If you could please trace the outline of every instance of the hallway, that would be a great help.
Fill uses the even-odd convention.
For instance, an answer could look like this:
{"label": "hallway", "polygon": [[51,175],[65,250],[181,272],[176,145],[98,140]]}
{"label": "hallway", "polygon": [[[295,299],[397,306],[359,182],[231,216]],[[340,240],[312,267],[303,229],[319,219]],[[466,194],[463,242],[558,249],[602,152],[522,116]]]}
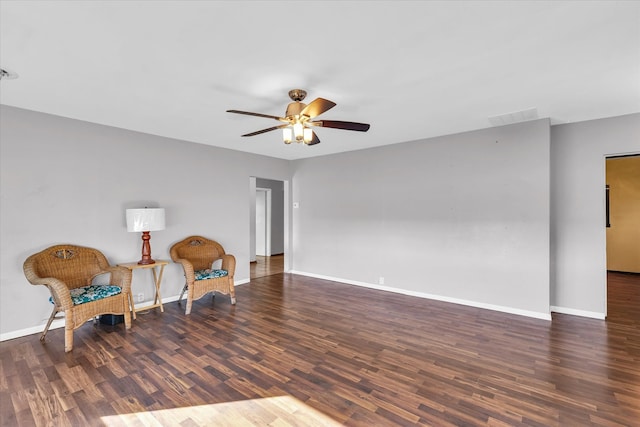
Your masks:
{"label": "hallway", "polygon": [[608,271],[607,275],[608,295],[607,301],[608,305],[607,316],[607,321],[619,323],[636,324],[640,321],[640,274],[615,272]]}
{"label": "hallway", "polygon": [[256,262],[250,263],[250,277],[251,279],[263,277],[278,274],[284,272],[284,253],[279,255],[267,256],[256,256]]}

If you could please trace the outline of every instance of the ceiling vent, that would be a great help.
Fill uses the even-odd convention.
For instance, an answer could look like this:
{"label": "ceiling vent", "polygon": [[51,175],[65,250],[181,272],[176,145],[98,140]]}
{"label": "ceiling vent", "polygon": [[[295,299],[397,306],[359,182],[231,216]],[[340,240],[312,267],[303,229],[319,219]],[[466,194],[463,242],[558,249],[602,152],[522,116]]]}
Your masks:
{"label": "ceiling vent", "polygon": [[536,107],[529,109],[525,110],[489,117],[487,117],[492,126],[500,126],[532,120],[539,119]]}

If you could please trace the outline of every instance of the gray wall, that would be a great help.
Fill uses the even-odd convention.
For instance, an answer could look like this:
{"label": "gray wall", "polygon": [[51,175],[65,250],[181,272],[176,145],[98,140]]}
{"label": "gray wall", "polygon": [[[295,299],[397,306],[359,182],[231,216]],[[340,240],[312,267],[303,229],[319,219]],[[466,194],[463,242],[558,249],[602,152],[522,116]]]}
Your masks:
{"label": "gray wall", "polygon": [[[292,162],[143,134],[2,106],[0,112],[0,332],[2,338],[40,331],[51,309],[46,288],[30,286],[22,274],[22,263],[28,255],[55,243],[68,242],[101,248],[113,264],[140,259],[140,235],[126,232],[123,213],[127,207],[160,206],[167,208],[167,230],[152,233],[152,251],[155,258],[168,258],[169,245],[188,234],[201,233],[216,238],[238,258],[236,281],[248,281],[249,243],[250,175],[292,182],[292,202],[299,202],[299,209],[286,208],[293,225],[288,237],[294,270],[307,274],[338,278],[347,282],[536,316],[548,314],[550,303],[553,310],[602,318],[606,312],[604,201],[605,156],[640,152],[640,114],[551,127],[546,120]],[[175,265],[168,265],[163,283],[164,297],[176,297],[183,284],[182,274]],[[133,287],[151,293],[150,277],[136,273]],[[379,276],[385,277],[385,285],[379,286]]]}
{"label": "gray wall", "polygon": [[[152,232],[151,245],[153,258],[168,259],[169,245],[190,234],[201,234],[218,240],[228,252],[237,256],[236,281],[246,282],[249,278],[249,176],[265,176],[283,180],[288,180],[288,161],[138,133],[9,107],[2,105],[0,143],[1,177],[0,334],[43,325],[51,310],[46,287],[29,285],[22,272],[22,264],[28,255],[56,243],[73,243],[101,249],[112,263],[137,261],[141,255],[140,233],[126,233],[124,209],[132,207],[162,207],[166,208],[167,230]],[[177,265],[170,264],[166,269],[162,287],[164,298],[178,295],[185,281]],[[133,280],[134,291],[143,290],[150,298],[152,286],[149,271],[137,271]]]}
{"label": "gray wall", "polygon": [[545,318],[549,317],[550,141],[548,119],[532,122],[323,157],[294,161],[292,171],[292,202],[299,202],[299,208],[293,210],[293,269],[299,273],[340,279],[367,286],[379,286],[383,276],[385,288]]}
{"label": "gray wall", "polygon": [[640,113],[618,117],[556,126],[551,130],[552,178],[552,276],[551,303],[554,311],[603,318],[606,313],[606,240],[605,215],[605,157],[613,155],[640,153]]}
{"label": "gray wall", "polygon": [[271,219],[271,255],[284,254],[284,183],[285,182],[261,178],[256,178],[256,187],[261,188],[267,188],[271,189],[272,204]]}

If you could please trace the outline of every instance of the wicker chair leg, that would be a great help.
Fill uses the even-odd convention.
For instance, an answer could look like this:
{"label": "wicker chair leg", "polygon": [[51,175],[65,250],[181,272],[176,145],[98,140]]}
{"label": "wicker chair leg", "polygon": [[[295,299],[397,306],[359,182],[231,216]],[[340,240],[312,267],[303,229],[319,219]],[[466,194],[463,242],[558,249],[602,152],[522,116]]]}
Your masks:
{"label": "wicker chair leg", "polygon": [[124,315],[125,329],[127,330],[131,329],[131,316],[130,312],[126,311],[125,311]]}
{"label": "wicker chair leg", "polygon": [[180,303],[182,299],[184,294],[188,287],[188,286],[185,282],[185,284],[181,292],[178,302]]}
{"label": "wicker chair leg", "polygon": [[187,288],[187,302],[185,312],[186,315],[190,314],[191,312],[192,307],[194,299],[195,291],[195,283],[192,283],[190,287],[188,284],[184,286],[188,287]]}
{"label": "wicker chair leg", "polygon": [[124,302],[124,315],[125,329],[127,330],[131,328],[131,314],[129,304],[129,298],[126,299],[128,300]]}
{"label": "wicker chair leg", "polygon": [[70,322],[67,318],[65,325],[65,352],[69,352],[72,350],[73,346],[73,327]]}
{"label": "wicker chair leg", "polygon": [[232,305],[236,305],[237,300],[236,299],[234,284],[233,279],[230,279],[229,289],[229,293],[231,298],[231,303]]}
{"label": "wicker chair leg", "polygon": [[40,341],[44,341],[47,333],[53,320],[54,320],[55,316],[59,311],[58,308],[54,306],[53,310],[43,331],[40,338]]}

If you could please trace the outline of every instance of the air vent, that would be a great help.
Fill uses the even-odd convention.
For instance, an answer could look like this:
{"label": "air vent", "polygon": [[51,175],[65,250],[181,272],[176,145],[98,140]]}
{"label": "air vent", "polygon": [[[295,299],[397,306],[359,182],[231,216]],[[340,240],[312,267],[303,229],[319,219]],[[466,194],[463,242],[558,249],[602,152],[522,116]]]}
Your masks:
{"label": "air vent", "polygon": [[537,108],[533,108],[525,110],[489,117],[488,119],[492,126],[500,126],[537,119],[538,117]]}

